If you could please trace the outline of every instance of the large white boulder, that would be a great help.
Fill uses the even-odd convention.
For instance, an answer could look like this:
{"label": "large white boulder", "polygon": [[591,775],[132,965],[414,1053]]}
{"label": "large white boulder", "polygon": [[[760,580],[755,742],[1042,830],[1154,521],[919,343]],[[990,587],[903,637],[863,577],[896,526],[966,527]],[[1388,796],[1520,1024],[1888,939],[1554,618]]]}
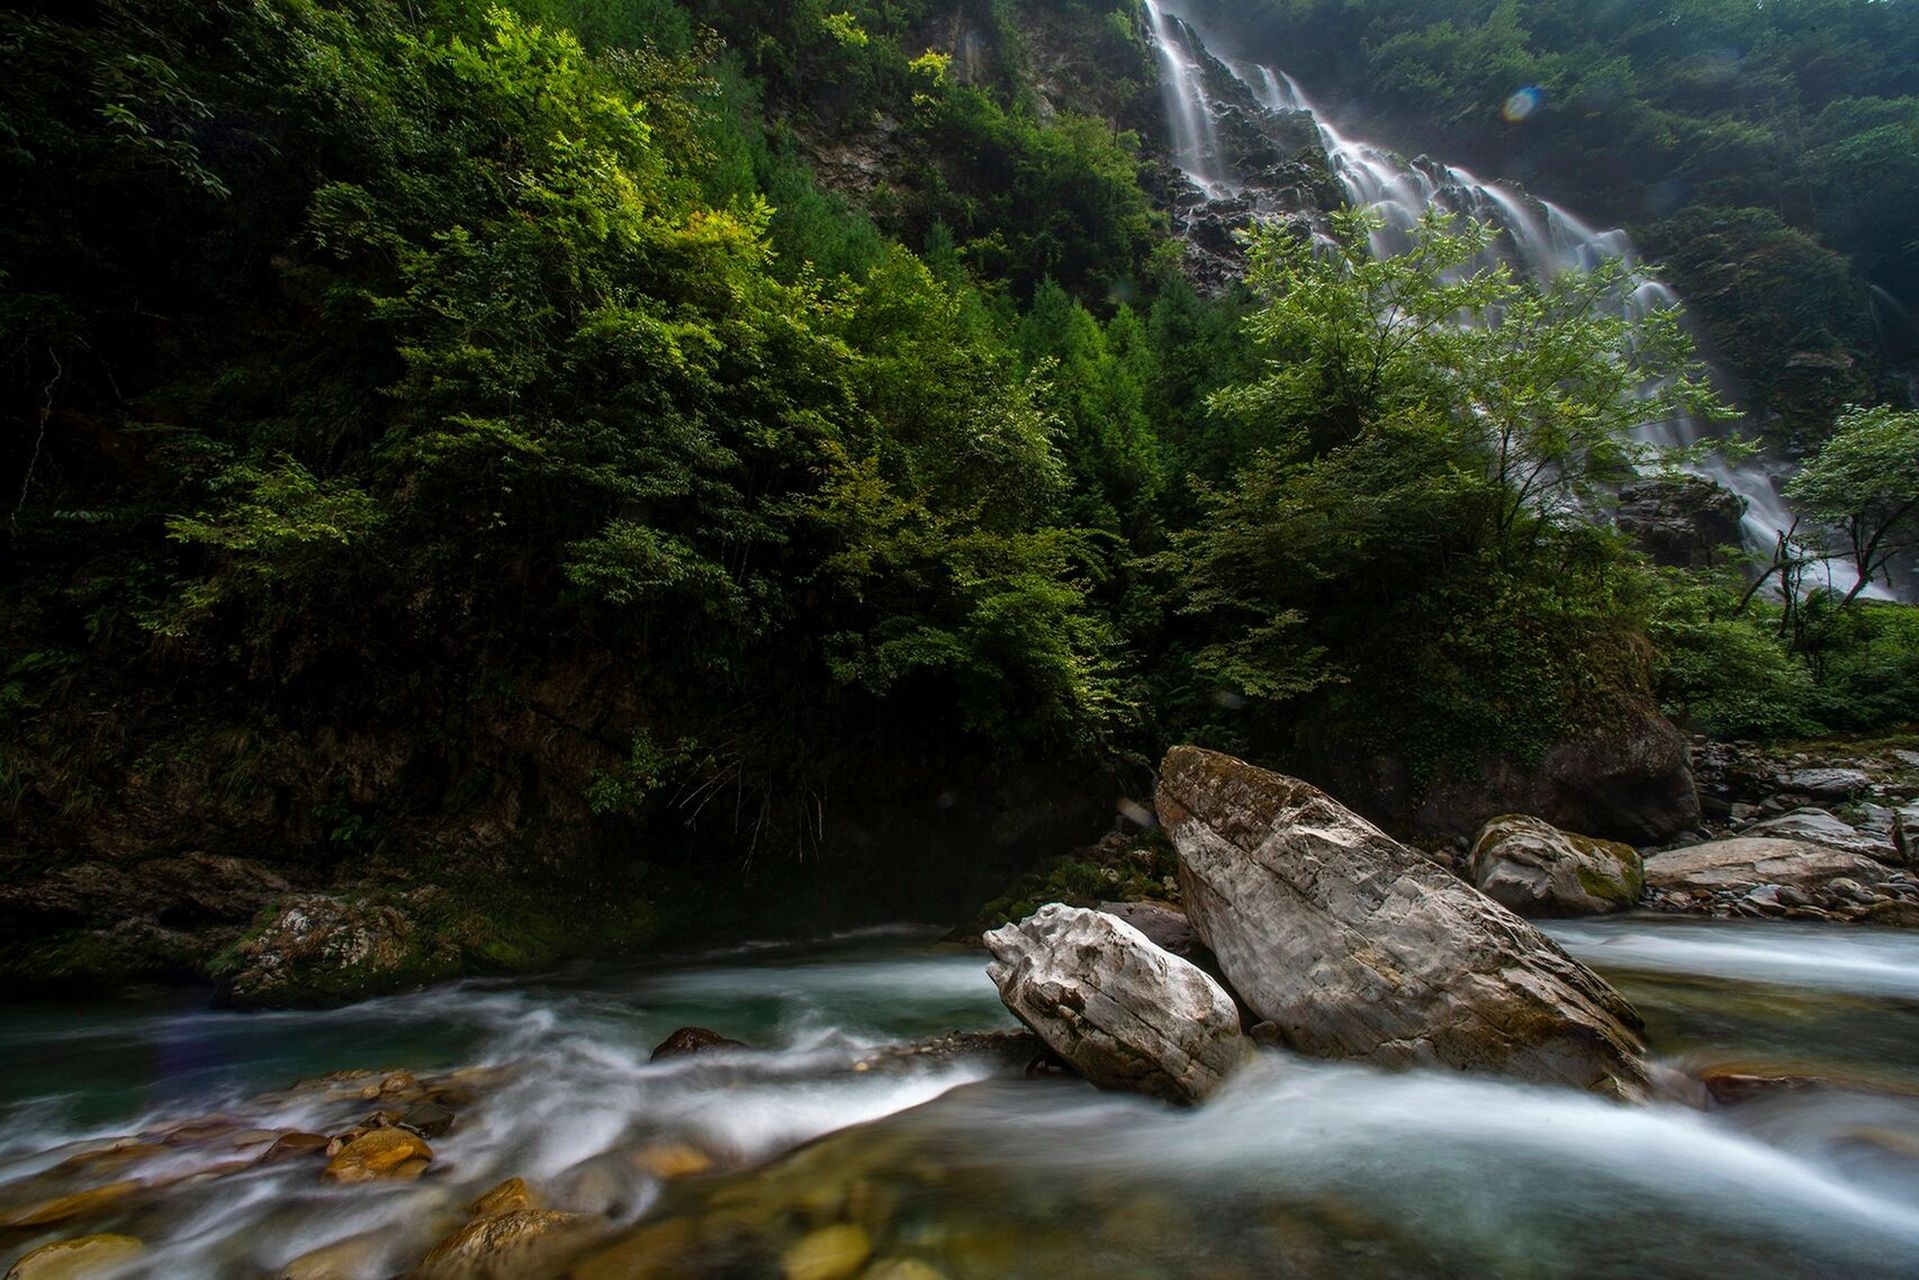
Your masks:
{"label": "large white boulder", "polygon": [[1640,1097],[1647,1087],[1637,1015],[1618,993],[1517,915],[1388,836],[1310,785],[1201,748],[1178,747],[1163,763],[1157,810],[1182,859],[1180,876],[1187,914],[1242,1002],[1276,1026],[1280,1040],[1298,1052],[1395,1066],[1438,1065],[1566,1084],[1612,1096]]}
{"label": "large white boulder", "polygon": [[1216,981],[1194,965],[1159,948],[1134,927],[1110,914],[1054,903],[1021,921],[987,933],[984,940],[995,958],[987,969],[1008,1008],[1084,1078],[1101,1087],[1144,1093],[1179,1102],[1197,1102],[1212,1092],[1251,1051],[1234,1002]]}

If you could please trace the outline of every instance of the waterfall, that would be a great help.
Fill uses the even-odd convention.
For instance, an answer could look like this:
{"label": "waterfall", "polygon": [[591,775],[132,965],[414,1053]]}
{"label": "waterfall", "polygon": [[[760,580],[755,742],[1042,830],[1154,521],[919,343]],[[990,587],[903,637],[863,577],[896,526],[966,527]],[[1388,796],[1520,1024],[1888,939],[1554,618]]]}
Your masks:
{"label": "waterfall", "polygon": [[[1637,266],[1637,249],[1624,229],[1597,230],[1563,208],[1481,180],[1467,170],[1422,158],[1411,162],[1386,149],[1345,135],[1315,107],[1296,80],[1271,65],[1219,62],[1269,114],[1303,113],[1311,118],[1335,178],[1352,206],[1372,210],[1384,223],[1372,236],[1373,251],[1382,256],[1404,251],[1422,214],[1433,208],[1493,224],[1504,235],[1481,266],[1503,261],[1542,284],[1568,270],[1591,270],[1611,260]],[[1175,139],[1175,160],[1194,183],[1214,198],[1238,193],[1244,186],[1223,166],[1213,130],[1215,108],[1205,88],[1200,37],[1177,16],[1165,13],[1157,0],[1145,0],[1165,73],[1161,78]],[[1746,502],[1742,531],[1750,548],[1769,555],[1780,534],[1796,521],[1777,484],[1791,469],[1782,460],[1757,457],[1733,461],[1709,455],[1688,469],[1727,488]],[[1664,447],[1693,446],[1704,436],[1704,424],[1685,416],[1645,422],[1637,431],[1643,442]],[[1619,302],[1628,318],[1682,306],[1676,291],[1658,280],[1644,279]],[[1848,564],[1831,566],[1831,583],[1842,592],[1857,579]],[[1889,593],[1876,584],[1866,594],[1883,598]]]}
{"label": "waterfall", "polygon": [[1220,150],[1212,104],[1206,91],[1204,72],[1197,50],[1198,39],[1183,21],[1165,14],[1157,0],[1144,0],[1160,67],[1160,82],[1166,107],[1176,165],[1203,191],[1214,197],[1232,194],[1236,188]]}

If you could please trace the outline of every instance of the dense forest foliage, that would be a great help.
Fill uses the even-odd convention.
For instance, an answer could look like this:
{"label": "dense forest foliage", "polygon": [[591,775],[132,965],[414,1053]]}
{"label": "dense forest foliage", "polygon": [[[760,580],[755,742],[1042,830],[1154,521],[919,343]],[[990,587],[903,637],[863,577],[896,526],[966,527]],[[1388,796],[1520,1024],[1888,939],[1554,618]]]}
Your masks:
{"label": "dense forest foliage", "polygon": [[[1504,274],[1456,281],[1482,228],[1433,224],[1407,259],[1374,261],[1355,222],[1330,258],[1262,231],[1240,286],[1204,296],[1185,279],[1165,212],[1152,55],[1140,13],[1123,0],[774,0],[100,0],[0,12],[0,488],[7,510],[0,581],[0,812],[20,848],[56,849],[103,825],[197,839],[218,826],[334,856],[388,849],[394,831],[445,830],[448,846],[546,862],[614,833],[738,848],[816,849],[841,797],[998,770],[1132,767],[1180,736],[1290,762],[1383,751],[1427,770],[1503,752],[1522,758],[1652,695],[1703,730],[1784,735],[1919,718],[1919,628],[1908,609],[1824,596],[1780,603],[1730,549],[1700,570],[1658,570],[1590,510],[1635,459],[1620,393],[1648,375],[1693,369],[1678,328],[1633,336],[1598,301],[1617,281],[1573,279],[1548,292]],[[1851,303],[1865,282],[1919,296],[1908,188],[1918,171],[1911,5],[1521,5],[1397,6],[1260,2],[1259,29],[1386,111],[1434,113],[1476,147],[1514,136],[1481,116],[1516,83],[1543,85],[1554,108],[1527,125],[1537,182],[1608,211],[1626,189],[1663,204],[1620,211],[1711,270],[1707,231],[1773,262],[1761,322],[1722,339],[1741,368],[1775,368],[1815,330],[1865,363],[1807,437],[1855,400],[1910,434]],[[1427,319],[1414,343],[1377,321],[1384,303]],[[1894,494],[1879,551],[1911,537]],[[1748,48],[1717,81],[1699,49]],[[1465,309],[1489,321],[1471,335],[1440,321]]]}

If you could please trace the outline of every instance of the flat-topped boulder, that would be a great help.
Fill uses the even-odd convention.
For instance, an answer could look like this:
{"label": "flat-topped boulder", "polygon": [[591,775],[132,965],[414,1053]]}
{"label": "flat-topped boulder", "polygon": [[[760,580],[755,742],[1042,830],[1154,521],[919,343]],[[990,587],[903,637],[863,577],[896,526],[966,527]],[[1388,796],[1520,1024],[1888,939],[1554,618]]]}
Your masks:
{"label": "flat-topped boulder", "polygon": [[1803,807],[1774,817],[1754,822],[1737,833],[1741,837],[1805,842],[1859,854],[1883,862],[1896,862],[1900,858],[1889,834],[1882,836],[1865,832],[1824,809],[1813,807]]}
{"label": "flat-topped boulder", "polygon": [[1158,814],[1181,857],[1180,879],[1189,918],[1244,1004],[1275,1026],[1282,1042],[1299,1053],[1400,1067],[1435,1065],[1563,1084],[1613,1096],[1640,1097],[1648,1086],[1637,1014],[1619,994],[1522,918],[1390,837],[1311,785],[1202,748],[1177,747],[1164,760],[1158,794]]}
{"label": "flat-topped boulder", "polygon": [[1563,917],[1595,915],[1627,909],[1637,903],[1645,883],[1641,857],[1631,846],[1563,831],[1535,817],[1507,815],[1490,820],[1478,835],[1470,856],[1469,877],[1478,889],[1505,906],[1527,917]]}
{"label": "flat-topped boulder", "polygon": [[1655,854],[1645,860],[1646,883],[1650,889],[1670,892],[1709,893],[1771,885],[1801,890],[1817,890],[1837,879],[1853,879],[1869,885],[1887,876],[1888,867],[1859,853],[1801,840],[1754,837],[1733,837]]}
{"label": "flat-topped boulder", "polygon": [[1232,998],[1206,972],[1155,945],[1136,928],[1108,913],[1054,903],[1023,920],[983,935],[994,959],[987,969],[1008,1008],[1081,1076],[1101,1087],[1144,1093],[1179,1102],[1196,1102],[1211,1094],[1251,1051]]}

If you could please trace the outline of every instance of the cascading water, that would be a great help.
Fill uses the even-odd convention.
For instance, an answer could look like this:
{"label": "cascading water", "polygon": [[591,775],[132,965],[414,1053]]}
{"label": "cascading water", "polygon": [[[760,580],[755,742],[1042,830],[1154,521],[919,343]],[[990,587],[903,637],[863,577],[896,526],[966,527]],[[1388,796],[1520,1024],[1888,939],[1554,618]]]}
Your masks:
{"label": "cascading water", "polygon": [[1144,0],[1159,60],[1161,85],[1172,137],[1174,159],[1182,171],[1210,197],[1228,194],[1235,190],[1222,155],[1203,72],[1195,47],[1198,39],[1183,22],[1166,14],[1155,0]]}
{"label": "cascading water", "polygon": [[[1148,9],[1163,65],[1178,70],[1161,78],[1174,126],[1175,160],[1196,184],[1213,196],[1240,191],[1231,174],[1222,174],[1218,147],[1189,141],[1213,136],[1214,105],[1205,86],[1204,64],[1210,60],[1238,81],[1252,101],[1275,117],[1298,112],[1310,116],[1334,175],[1350,204],[1378,213],[1384,223],[1372,238],[1375,253],[1402,252],[1414,225],[1432,208],[1494,224],[1505,236],[1485,266],[1502,259],[1541,283],[1569,270],[1591,270],[1609,261],[1638,262],[1635,246],[1625,230],[1598,230],[1551,202],[1521,197],[1497,184],[1484,182],[1466,170],[1425,159],[1410,162],[1384,148],[1347,136],[1319,112],[1292,76],[1266,65],[1234,64],[1211,58],[1192,27],[1151,0]],[[1777,487],[1786,464],[1757,457],[1734,460],[1708,455],[1689,468],[1744,499],[1743,531],[1750,547],[1769,554],[1782,532],[1794,528],[1795,517]],[[1682,417],[1648,421],[1638,431],[1645,442],[1662,447],[1695,446],[1703,436],[1703,423]],[[1620,301],[1628,317],[1635,318],[1682,305],[1678,295],[1666,284],[1648,278]],[[1857,579],[1848,566],[1836,562],[1830,570],[1831,587],[1844,592]],[[1188,168],[1189,153],[1204,158],[1199,168]],[[1883,597],[1889,593],[1874,585],[1866,594]]]}
{"label": "cascading water", "polygon": [[[1270,111],[1304,111],[1312,116],[1336,178],[1354,205],[1376,211],[1386,222],[1374,238],[1375,253],[1403,251],[1409,233],[1426,211],[1435,208],[1497,225],[1511,243],[1509,255],[1515,266],[1541,283],[1569,270],[1591,270],[1614,259],[1636,266],[1636,248],[1624,230],[1597,230],[1553,203],[1538,200],[1536,208],[1496,184],[1483,182],[1461,167],[1407,161],[1374,145],[1344,136],[1313,105],[1290,75],[1262,66],[1257,69],[1259,98]],[[1747,503],[1743,523],[1748,543],[1768,550],[1794,519],[1766,467],[1727,462],[1710,456],[1697,463],[1696,471],[1738,494]],[[1682,305],[1674,290],[1660,281],[1647,279],[1621,300],[1627,315],[1634,319]],[[1646,422],[1640,430],[1646,442],[1667,447],[1691,446],[1701,438],[1700,424],[1689,417]]]}

